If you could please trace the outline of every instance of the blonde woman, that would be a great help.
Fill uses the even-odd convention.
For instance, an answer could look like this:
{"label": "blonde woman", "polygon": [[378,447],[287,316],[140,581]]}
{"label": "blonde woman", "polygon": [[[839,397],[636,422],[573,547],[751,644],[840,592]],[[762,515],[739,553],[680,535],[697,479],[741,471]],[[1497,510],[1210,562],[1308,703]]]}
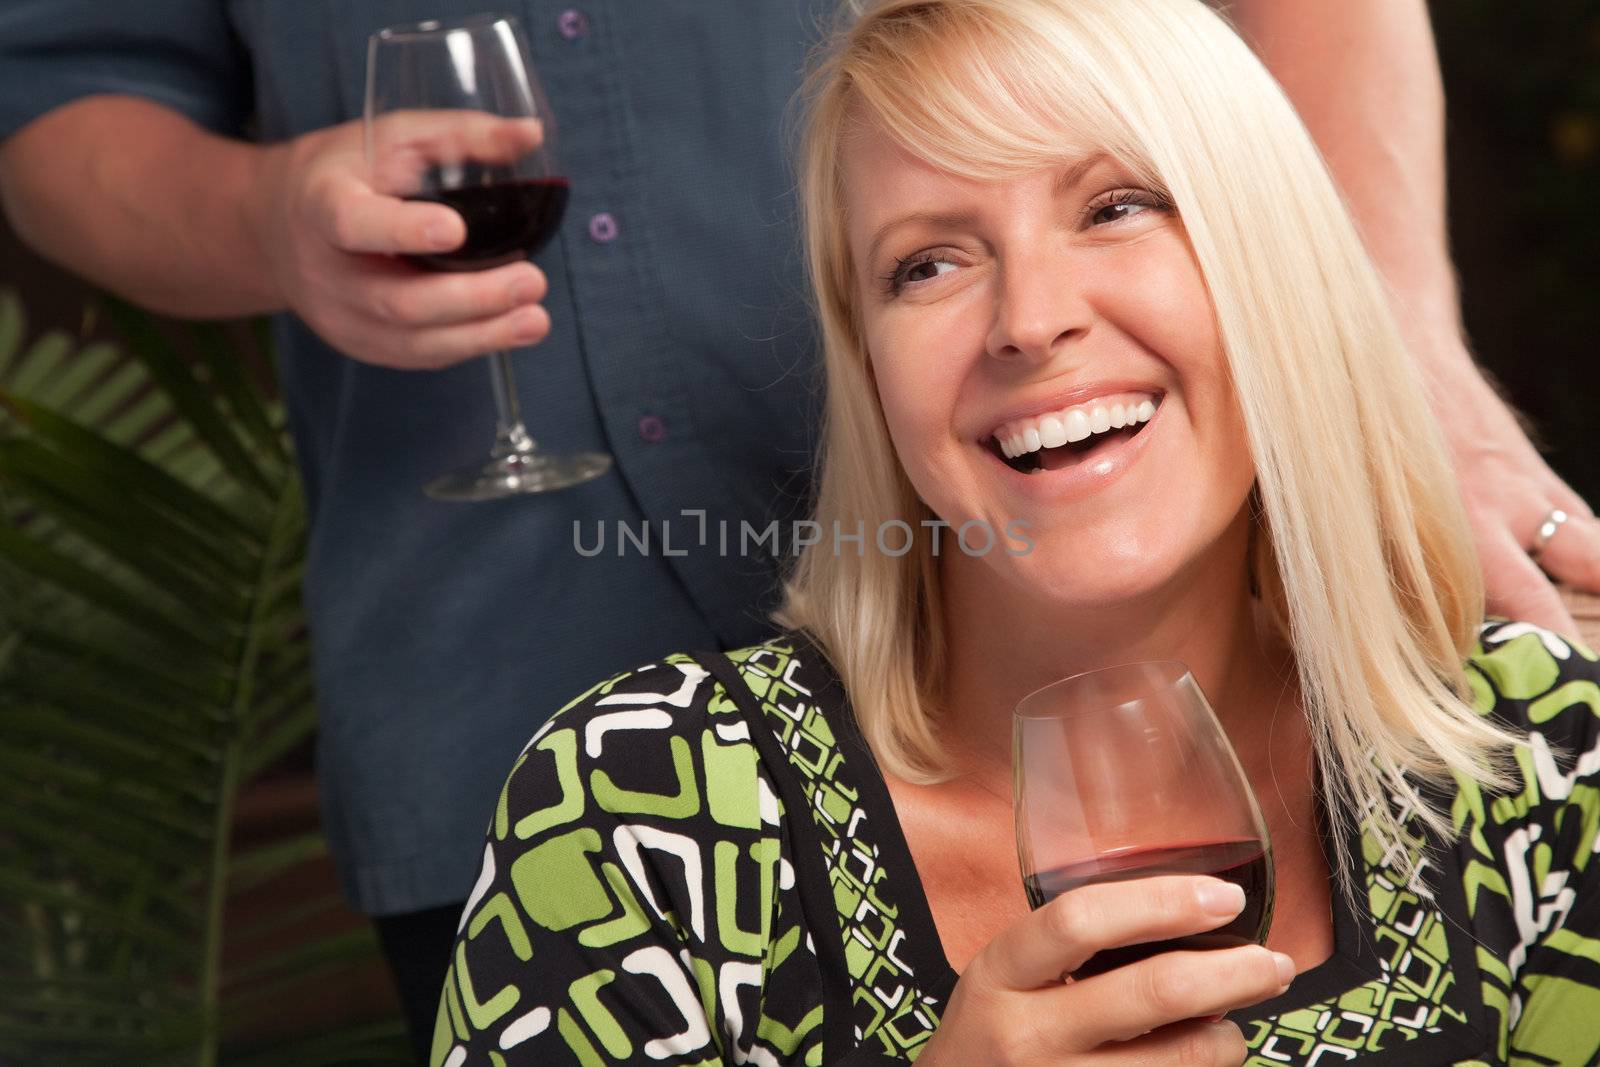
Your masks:
{"label": "blonde woman", "polygon": [[[1223,20],[1197,0],[888,0],[839,31],[810,76],[800,173],[806,243],[825,345],[828,409],[815,519],[822,534],[793,570],[777,637],[731,654],[675,655],[606,680],[557,714],[522,751],[496,809],[439,1008],[433,1063],[1089,1064],[1587,1064],[1600,1050],[1600,896],[1589,868],[1600,818],[1600,668],[1578,644],[1518,622],[1484,622],[1478,563],[1442,445],[1376,279],[1320,159],[1279,90]],[[1075,982],[1059,979],[1100,949],[1213,929],[1239,911],[1243,895],[1213,878],[1167,877],[1077,889],[1030,913],[1019,881],[1010,803],[1010,710],[1027,691],[1084,669],[1152,657],[1183,659],[1212,699],[1266,812],[1280,883],[1268,945],[1160,954]]]}

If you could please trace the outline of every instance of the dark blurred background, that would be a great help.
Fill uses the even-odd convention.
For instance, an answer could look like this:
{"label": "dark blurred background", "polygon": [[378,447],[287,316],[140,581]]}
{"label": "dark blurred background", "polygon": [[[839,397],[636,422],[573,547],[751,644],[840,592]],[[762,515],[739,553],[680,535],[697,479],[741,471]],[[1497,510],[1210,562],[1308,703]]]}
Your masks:
{"label": "dark blurred background", "polygon": [[1600,449],[1595,448],[1596,405],[1600,398],[1600,170],[1600,3],[1595,0],[1545,0],[1531,5],[1499,0],[1441,0],[1431,4],[1449,104],[1451,228],[1469,333],[1480,359],[1539,430],[1552,467],[1592,503],[1600,502]]}

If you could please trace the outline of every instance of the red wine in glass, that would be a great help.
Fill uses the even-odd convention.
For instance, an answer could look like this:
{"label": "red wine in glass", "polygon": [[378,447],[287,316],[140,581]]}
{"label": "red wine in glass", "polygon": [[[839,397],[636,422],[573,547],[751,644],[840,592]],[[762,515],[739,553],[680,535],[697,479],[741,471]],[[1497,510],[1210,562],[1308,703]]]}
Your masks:
{"label": "red wine in glass", "polygon": [[[516,17],[490,13],[384,27],[369,38],[365,114],[366,156],[374,190],[380,194],[449,206],[464,218],[467,233],[461,246],[443,253],[417,252],[404,257],[417,267],[435,272],[479,271],[527,259],[546,247],[561,223],[570,193],[557,146],[558,130],[534,66],[527,37]],[[485,352],[497,426],[487,459],[446,473],[427,482],[423,491],[440,501],[490,501],[521,494],[555,491],[591,480],[612,468],[612,456],[597,452],[551,453],[539,447],[523,421],[510,354],[502,350]]]}
{"label": "red wine in glass", "polygon": [[1219,947],[1265,942],[1273,911],[1274,871],[1268,834],[1260,809],[1227,735],[1187,667],[1173,660],[1124,664],[1073,676],[1024,696],[1013,713],[1013,762],[1017,841],[1025,892],[1035,909],[1083,885],[1163,875],[1213,876],[1241,886],[1247,895],[1244,910],[1226,925],[1190,936],[1101,949],[1072,973],[1084,978],[1169,950]]}
{"label": "red wine in glass", "polygon": [[410,255],[406,257],[421,268],[443,271],[471,271],[484,269],[533,256],[552,239],[559,227],[569,198],[569,182],[564,176],[509,181],[444,189],[405,198],[443,204],[463,215],[468,236],[460,247],[447,253]]}
{"label": "red wine in glass", "polygon": [[1162,875],[1185,874],[1210,875],[1239,885],[1245,892],[1245,909],[1229,923],[1206,933],[1135,944],[1104,950],[1094,955],[1071,974],[1078,980],[1167,951],[1217,948],[1264,942],[1272,915],[1272,866],[1269,851],[1258,839],[1250,838],[1114,850],[1084,861],[1039,871],[1023,880],[1030,905],[1037,909],[1056,897],[1082,885]]}

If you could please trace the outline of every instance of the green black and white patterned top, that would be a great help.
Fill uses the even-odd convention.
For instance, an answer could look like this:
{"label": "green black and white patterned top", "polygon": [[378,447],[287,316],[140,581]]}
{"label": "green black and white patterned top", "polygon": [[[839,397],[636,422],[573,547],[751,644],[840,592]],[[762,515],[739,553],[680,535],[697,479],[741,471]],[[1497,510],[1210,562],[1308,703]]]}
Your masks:
{"label": "green black and white patterned top", "polygon": [[[881,774],[859,735],[839,680],[820,651],[796,634],[728,654],[674,655],[608,680],[572,702],[539,730],[517,760],[492,818],[479,876],[464,912],[435,1027],[432,1067],[532,1064],[870,1064],[914,1061],[955,984]],[[1431,851],[1421,873],[1433,900],[1392,874],[1393,857],[1361,841],[1366,909],[1354,915],[1334,893],[1335,953],[1274,1000],[1234,1013],[1252,1050],[1247,1065],[1494,1065],[1578,1067],[1600,1061],[1600,889],[1590,868],[1600,822],[1600,665],[1588,649],[1523,623],[1489,623],[1467,670],[1480,709],[1530,734],[1519,756],[1521,791],[1497,796],[1464,782],[1450,803],[1460,840]]]}

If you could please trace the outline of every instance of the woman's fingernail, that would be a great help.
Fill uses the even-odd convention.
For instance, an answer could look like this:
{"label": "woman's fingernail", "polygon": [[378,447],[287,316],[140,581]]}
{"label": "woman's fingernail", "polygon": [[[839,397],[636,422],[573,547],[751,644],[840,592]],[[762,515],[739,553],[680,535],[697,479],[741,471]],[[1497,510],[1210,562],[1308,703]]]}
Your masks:
{"label": "woman's fingernail", "polygon": [[1291,957],[1285,954],[1275,952],[1273,956],[1281,986],[1286,987],[1291,984],[1296,974],[1295,964]]}
{"label": "woman's fingernail", "polygon": [[1246,900],[1244,890],[1236,884],[1220,881],[1212,881],[1201,886],[1199,892],[1202,907],[1208,912],[1221,916],[1233,916],[1242,911]]}
{"label": "woman's fingernail", "polygon": [[517,281],[512,288],[512,305],[521,305],[535,302],[538,298],[540,290],[537,280],[532,278],[524,278]]}

